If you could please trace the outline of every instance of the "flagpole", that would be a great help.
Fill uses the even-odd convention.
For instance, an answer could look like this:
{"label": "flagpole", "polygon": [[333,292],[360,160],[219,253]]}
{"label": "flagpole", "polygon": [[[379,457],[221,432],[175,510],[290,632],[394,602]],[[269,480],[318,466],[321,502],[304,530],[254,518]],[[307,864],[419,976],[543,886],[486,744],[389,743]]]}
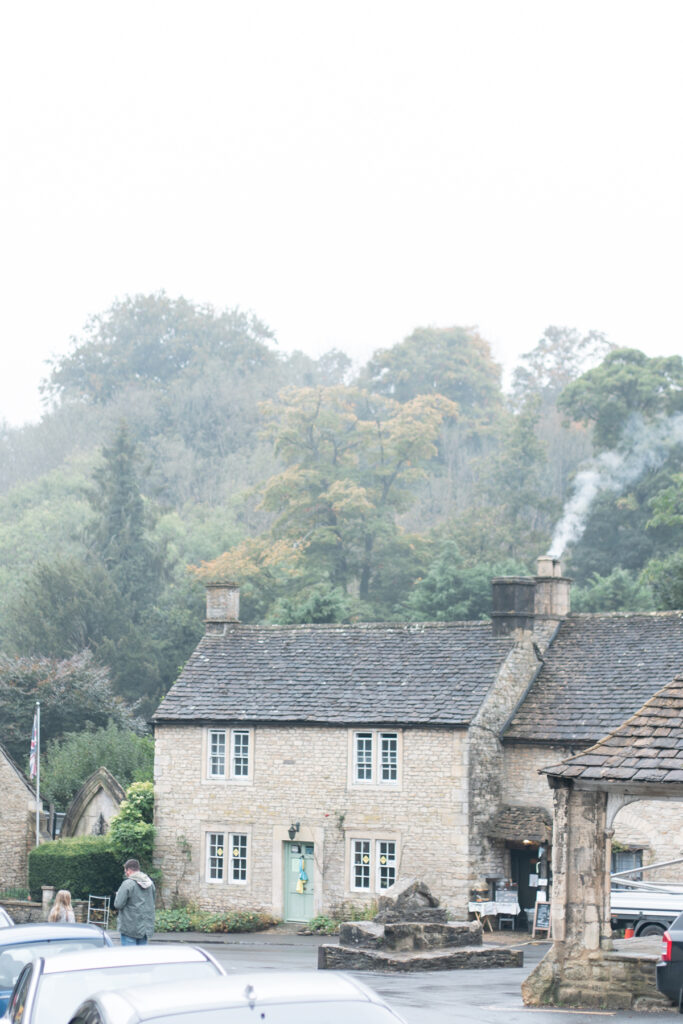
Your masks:
{"label": "flagpole", "polygon": [[36,717],[36,830],[36,848],[40,843],[40,702],[37,700],[35,713]]}

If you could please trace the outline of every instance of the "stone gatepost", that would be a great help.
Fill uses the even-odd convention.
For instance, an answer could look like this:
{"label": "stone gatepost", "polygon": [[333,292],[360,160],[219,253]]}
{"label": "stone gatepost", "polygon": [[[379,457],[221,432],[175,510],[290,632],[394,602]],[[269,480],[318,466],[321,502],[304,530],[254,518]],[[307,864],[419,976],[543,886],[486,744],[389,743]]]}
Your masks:
{"label": "stone gatepost", "polygon": [[[590,789],[575,789],[571,780],[550,778],[554,801],[553,882],[551,918],[552,948],[522,985],[522,994],[526,1005],[578,1005],[586,1007],[604,1007],[611,997],[609,991],[609,971],[605,964],[603,951],[611,947],[609,870],[604,865],[610,846],[607,830],[607,792]],[[623,999],[623,992],[615,997]]]}
{"label": "stone gatepost", "polygon": [[42,915],[44,920],[47,921],[50,910],[55,897],[55,885],[41,885],[42,893]]}

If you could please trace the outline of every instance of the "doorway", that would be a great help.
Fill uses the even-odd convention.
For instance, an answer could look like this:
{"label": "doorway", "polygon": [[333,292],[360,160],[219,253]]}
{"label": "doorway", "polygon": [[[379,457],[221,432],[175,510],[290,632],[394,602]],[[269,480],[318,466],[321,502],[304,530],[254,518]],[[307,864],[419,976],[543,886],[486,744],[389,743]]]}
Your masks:
{"label": "doorway", "polygon": [[538,867],[538,847],[534,846],[523,846],[509,849],[510,859],[510,870],[512,882],[517,885],[518,900],[522,913],[528,908],[534,908],[537,897],[537,887],[530,884],[530,877],[536,876]]}
{"label": "doorway", "polygon": [[284,921],[307,922],[314,916],[314,843],[284,842]]}

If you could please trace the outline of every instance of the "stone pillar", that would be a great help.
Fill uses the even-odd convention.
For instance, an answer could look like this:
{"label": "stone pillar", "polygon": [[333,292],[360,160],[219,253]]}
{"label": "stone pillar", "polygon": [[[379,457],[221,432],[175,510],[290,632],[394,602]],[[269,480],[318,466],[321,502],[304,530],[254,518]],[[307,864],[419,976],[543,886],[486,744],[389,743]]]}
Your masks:
{"label": "stone pillar", "polygon": [[50,910],[55,897],[55,887],[52,885],[41,885],[42,893],[42,911],[43,919],[47,921]]}
{"label": "stone pillar", "polygon": [[609,838],[606,844],[607,795],[604,791],[575,788],[571,780],[551,776],[549,780],[554,792],[552,927],[553,946],[522,985],[523,1000],[528,1005],[568,1005],[594,1007],[623,1007],[623,983],[611,976],[605,965],[605,952],[602,944],[609,937],[609,872],[605,868],[605,859],[609,851]]}

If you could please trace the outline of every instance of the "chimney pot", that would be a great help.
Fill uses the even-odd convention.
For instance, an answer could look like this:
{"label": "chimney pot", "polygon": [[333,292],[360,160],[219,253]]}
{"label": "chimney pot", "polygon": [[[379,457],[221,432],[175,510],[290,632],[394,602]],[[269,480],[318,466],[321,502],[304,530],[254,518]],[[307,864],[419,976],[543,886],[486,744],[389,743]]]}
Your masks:
{"label": "chimney pot", "polygon": [[540,618],[562,619],[570,614],[570,591],[571,579],[562,575],[561,559],[548,555],[537,558],[537,565],[535,609],[536,616]]}

